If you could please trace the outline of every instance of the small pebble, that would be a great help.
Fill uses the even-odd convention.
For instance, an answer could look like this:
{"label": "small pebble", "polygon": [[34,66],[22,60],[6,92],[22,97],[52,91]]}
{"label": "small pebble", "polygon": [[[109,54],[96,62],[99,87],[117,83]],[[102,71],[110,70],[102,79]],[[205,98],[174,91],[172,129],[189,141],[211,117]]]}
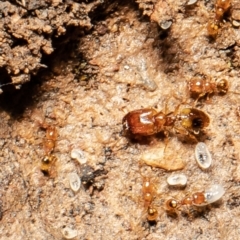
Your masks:
{"label": "small pebble", "polygon": [[81,184],[81,180],[79,176],[75,173],[70,173],[68,176],[71,189],[75,192],[77,192],[80,188]]}
{"label": "small pebble", "polygon": [[212,158],[210,153],[205,143],[201,142],[200,142],[196,145],[195,150],[195,157],[198,164],[201,169],[205,170],[209,168],[211,166],[212,162]]}
{"label": "small pebble", "polygon": [[63,229],[62,232],[64,238],[67,239],[72,239],[76,237],[77,237],[77,230],[74,230],[70,228],[67,227]]}
{"label": "small pebble", "polygon": [[187,182],[187,178],[186,175],[182,174],[174,174],[172,175],[167,178],[167,184],[168,182],[169,186],[178,187],[182,187],[186,186]]}
{"label": "small pebble", "polygon": [[88,161],[87,160],[83,151],[79,149],[72,149],[71,154],[71,158],[76,159],[80,164],[84,164]]}

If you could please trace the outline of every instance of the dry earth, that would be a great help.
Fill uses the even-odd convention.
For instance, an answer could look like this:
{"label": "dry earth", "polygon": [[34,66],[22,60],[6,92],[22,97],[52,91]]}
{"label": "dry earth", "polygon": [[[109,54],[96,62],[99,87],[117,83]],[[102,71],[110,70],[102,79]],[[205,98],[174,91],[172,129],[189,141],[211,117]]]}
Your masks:
{"label": "dry earth", "polygon": [[[1,1],[0,6],[1,17],[0,22],[0,36],[4,35],[0,48],[1,83],[14,83],[18,90],[10,85],[3,87],[3,92],[0,96],[1,116],[0,142],[1,150],[0,188],[1,216],[0,234],[2,239],[64,239],[62,232],[68,228],[78,231],[75,239],[103,240],[122,239],[126,240],[137,239],[154,240],[160,239],[173,240],[192,239],[235,240],[239,239],[240,173],[240,137],[238,107],[239,95],[230,93],[224,96],[215,95],[209,100],[200,102],[199,107],[211,117],[211,123],[201,138],[208,146],[213,158],[213,166],[207,171],[203,171],[198,167],[194,158],[195,143],[191,143],[181,136],[172,133],[165,153],[159,161],[176,161],[180,159],[186,163],[185,168],[180,171],[188,176],[188,184],[185,190],[171,189],[167,186],[166,178],[173,173],[157,168],[138,165],[141,157],[150,151],[161,152],[165,145],[161,137],[155,136],[145,142],[132,142],[122,134],[122,118],[129,111],[145,107],[154,107],[162,111],[166,103],[171,111],[182,101],[192,102],[187,91],[187,81],[196,76],[204,76],[215,81],[225,77],[230,83],[230,91],[240,92],[240,85],[239,81],[240,29],[231,23],[238,18],[239,4],[237,0],[232,1],[232,13],[226,19],[216,40],[209,39],[206,27],[208,20],[213,15],[214,1],[199,1],[191,6],[186,6],[186,1],[147,1],[125,2],[120,4],[101,1],[86,1],[81,3],[54,1],[37,1],[40,5],[34,7],[33,1],[25,1]],[[190,218],[179,211],[177,219],[167,215],[163,206],[164,201],[172,196],[179,198],[196,190],[203,190],[213,183],[222,184],[226,192],[221,201],[208,207]],[[58,158],[49,177],[40,172],[41,160],[44,156],[42,141],[45,137],[44,123],[55,126],[59,132],[54,154]],[[159,216],[155,223],[148,223],[141,198],[142,175],[151,177],[158,189],[157,200]],[[76,194],[69,187],[68,173],[77,172],[85,182]],[[85,165],[81,165],[70,157],[71,149],[80,148],[88,161]],[[56,22],[51,21],[43,14],[51,8]],[[159,27],[165,21],[171,21],[172,25],[166,32]],[[52,29],[55,24],[53,33],[44,31]],[[42,25],[41,30],[32,27]]]}

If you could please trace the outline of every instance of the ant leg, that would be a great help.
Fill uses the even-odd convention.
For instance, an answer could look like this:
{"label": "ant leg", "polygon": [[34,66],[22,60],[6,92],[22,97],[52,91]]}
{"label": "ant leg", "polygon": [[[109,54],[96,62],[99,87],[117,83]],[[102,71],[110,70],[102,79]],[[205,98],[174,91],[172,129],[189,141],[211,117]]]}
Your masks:
{"label": "ant leg", "polygon": [[198,143],[199,142],[196,136],[193,134],[189,132],[187,132],[186,136],[192,141],[196,143]]}
{"label": "ant leg", "polygon": [[228,92],[228,93],[232,93],[235,94],[240,95],[240,93],[239,92],[229,91]]}
{"label": "ant leg", "polygon": [[174,127],[174,130],[178,133],[184,135],[188,135],[188,131],[184,128],[184,129],[176,127]]}
{"label": "ant leg", "polygon": [[195,108],[199,100],[202,96],[200,94],[197,99],[193,102],[192,107],[193,108]]}
{"label": "ant leg", "polygon": [[183,212],[183,213],[187,218],[189,221],[192,221],[194,218],[193,210],[190,205],[189,207],[188,205],[188,208],[185,208]]}
{"label": "ant leg", "polygon": [[188,137],[189,137],[190,140],[192,140],[197,143],[198,141],[198,140],[195,135],[190,132],[186,129],[182,129],[180,128],[174,127],[175,130],[182,135],[184,135]]}
{"label": "ant leg", "polygon": [[[193,108],[196,107],[196,106],[200,99],[206,95],[206,93],[201,93],[203,94],[199,94],[199,95],[195,101],[194,101],[192,106]],[[207,98],[209,98],[209,93],[207,93]]]}
{"label": "ant leg", "polygon": [[164,135],[166,136],[164,139],[165,146],[164,149],[163,153],[165,154],[166,149],[169,142],[169,132],[168,131],[164,131]]}
{"label": "ant leg", "polygon": [[186,103],[186,101],[183,101],[185,102],[181,102],[180,105],[179,103],[175,109],[174,113],[173,113],[175,117],[177,115],[179,110],[180,106]]}
{"label": "ant leg", "polygon": [[180,213],[180,209],[176,209],[172,211],[167,209],[165,209],[165,211],[167,215],[168,216],[172,218],[180,220],[179,219]]}
{"label": "ant leg", "polygon": [[206,94],[206,102],[210,104],[211,104],[211,102],[210,95],[214,93],[212,92],[210,92]]}
{"label": "ant leg", "polygon": [[168,106],[169,98],[165,101],[164,108],[164,113],[166,116],[169,111]]}

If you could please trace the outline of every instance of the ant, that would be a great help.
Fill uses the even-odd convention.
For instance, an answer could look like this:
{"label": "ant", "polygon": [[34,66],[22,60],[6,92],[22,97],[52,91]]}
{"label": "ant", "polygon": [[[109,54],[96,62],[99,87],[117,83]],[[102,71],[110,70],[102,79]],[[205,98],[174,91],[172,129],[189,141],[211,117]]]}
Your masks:
{"label": "ant", "polygon": [[149,177],[143,177],[143,181],[142,192],[144,203],[144,207],[146,207],[146,208],[150,206],[156,196],[156,188],[154,184],[152,183],[151,182]]}
{"label": "ant", "polygon": [[165,210],[166,210],[168,214],[176,215],[178,210],[181,210],[184,206],[189,207],[195,206],[196,207],[200,207],[208,205],[217,201],[222,197],[225,192],[225,191],[222,186],[218,184],[214,184],[208,189],[204,191],[198,192],[194,192],[193,194],[185,196],[182,200],[179,201],[173,198],[168,199],[165,203]]}
{"label": "ant", "polygon": [[156,220],[158,217],[158,212],[157,208],[153,203],[158,194],[157,191],[157,189],[155,185],[150,179],[151,178],[147,177],[141,176],[143,177],[142,192],[143,204],[147,214],[147,220],[151,222],[152,221],[156,221]]}
{"label": "ant", "polygon": [[56,128],[53,126],[48,126],[46,129],[46,136],[44,140],[43,141],[43,147],[46,155],[48,155],[52,153],[55,147],[56,140],[57,138],[57,134],[58,136]]}
{"label": "ant", "polygon": [[[145,108],[131,111],[125,115],[122,121],[123,127],[125,134],[137,138],[140,136],[149,136],[163,131],[165,135],[168,135],[168,129],[173,128],[180,132],[180,133],[184,133],[188,135],[194,139],[197,139],[193,134],[198,135],[202,129],[206,128],[210,124],[210,119],[208,115],[204,112],[196,108],[184,108],[179,112],[180,103],[176,108],[174,112],[171,112],[166,114],[161,111],[159,112],[153,108]],[[180,122],[180,130],[176,125],[177,122]]]}
{"label": "ant", "polygon": [[209,34],[212,38],[216,38],[216,37],[218,34],[221,23],[222,20],[224,15],[229,9],[231,5],[231,0],[217,0],[215,6],[215,18],[208,23],[207,29]]}
{"label": "ant", "polygon": [[41,164],[40,168],[43,173],[47,175],[50,175],[52,169],[52,165],[54,164],[57,159],[52,153],[54,150],[58,134],[56,128],[53,126],[47,126],[46,129],[46,136],[44,140],[43,141],[43,148],[45,152],[45,155],[41,162]]}
{"label": "ant", "polygon": [[178,216],[178,211],[180,211],[185,207],[187,207],[187,211],[186,212],[190,218],[191,216],[189,207],[199,206],[203,205],[207,205],[206,196],[205,198],[204,192],[196,192],[192,194],[192,195],[184,197],[183,199],[179,201],[174,198],[172,198],[168,199],[165,203],[165,209],[168,215],[174,216]]}
{"label": "ant", "polygon": [[188,89],[190,93],[190,95],[194,98],[196,98],[196,102],[201,98],[207,96],[207,100],[211,94],[222,94],[222,95],[227,93],[229,88],[229,84],[227,80],[226,79],[222,79],[216,82],[214,82],[210,80],[197,78],[192,78],[188,83]]}
{"label": "ant", "polygon": [[189,206],[196,205],[200,205],[204,203],[206,203],[206,199],[204,195],[204,192],[196,192],[191,195],[192,196],[188,196],[184,197],[181,201],[179,201],[173,198],[167,200],[165,204],[166,210],[170,212],[174,212],[182,206]]}
{"label": "ant", "polygon": [[240,94],[237,92],[229,91],[229,83],[226,79],[222,79],[216,82],[215,82],[211,80],[199,78],[192,78],[188,83],[188,89],[192,98],[195,98],[196,100],[194,105],[196,105],[196,104],[200,98],[202,98],[206,97],[208,101],[210,96],[210,95],[215,94],[223,95],[227,93],[227,92],[236,94]]}

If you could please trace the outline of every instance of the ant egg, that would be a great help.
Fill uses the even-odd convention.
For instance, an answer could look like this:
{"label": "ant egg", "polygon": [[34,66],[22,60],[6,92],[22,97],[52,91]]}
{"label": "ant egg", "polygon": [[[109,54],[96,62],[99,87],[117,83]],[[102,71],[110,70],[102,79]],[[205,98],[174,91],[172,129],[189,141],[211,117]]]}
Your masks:
{"label": "ant egg", "polygon": [[176,187],[185,187],[187,183],[187,179],[186,175],[182,174],[175,174],[173,175],[172,175],[167,178],[167,182],[169,186]]}
{"label": "ant egg", "polygon": [[207,169],[211,166],[212,160],[211,154],[210,153],[205,143],[201,142],[200,142],[196,145],[195,150],[195,154],[196,160],[200,168],[204,169],[203,170]]}
{"label": "ant egg", "polygon": [[224,195],[225,191],[222,186],[223,185],[215,184],[213,185],[206,190],[205,191],[204,193],[207,204],[209,204],[217,201]]}
{"label": "ant egg", "polygon": [[71,158],[76,159],[80,164],[84,164],[88,161],[87,160],[83,151],[79,149],[72,149],[71,154]]}
{"label": "ant egg", "polygon": [[65,239],[72,239],[76,237],[77,237],[77,230],[74,230],[70,228],[67,227],[63,229],[62,232],[63,235]]}
{"label": "ant egg", "polygon": [[75,192],[77,192],[79,189],[81,185],[81,180],[79,176],[75,173],[70,173],[68,176],[71,189]]}

